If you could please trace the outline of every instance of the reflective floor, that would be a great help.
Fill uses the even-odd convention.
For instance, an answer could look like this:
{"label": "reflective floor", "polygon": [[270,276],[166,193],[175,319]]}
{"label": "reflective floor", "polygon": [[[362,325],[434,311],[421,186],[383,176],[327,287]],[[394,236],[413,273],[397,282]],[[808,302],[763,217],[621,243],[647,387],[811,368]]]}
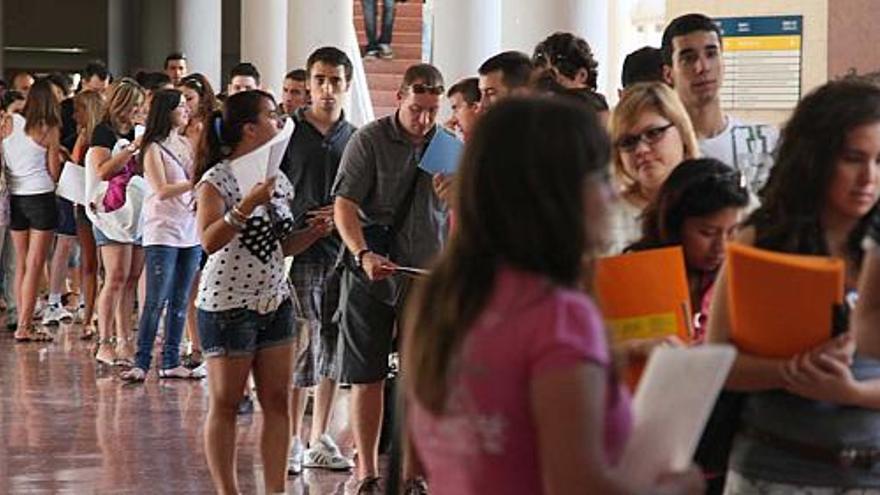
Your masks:
{"label": "reflective floor", "polygon": [[[55,342],[17,344],[5,329],[5,321],[0,319],[0,484],[0,494],[39,493],[82,494],[150,493],[213,493],[212,486],[203,451],[202,428],[207,409],[207,391],[204,382],[158,380],[153,371],[145,384],[129,385],[121,381],[116,370],[96,366],[90,351],[92,344],[78,339],[80,327],[72,325],[57,326]],[[259,408],[254,414],[240,417],[238,425],[238,477],[242,493],[263,493],[261,464],[257,442],[261,423]],[[288,494],[340,494],[350,492],[352,482],[350,473],[307,470],[301,475],[288,481]],[[347,401],[344,392],[337,403],[332,431],[346,452],[349,436],[338,427],[347,421]]]}

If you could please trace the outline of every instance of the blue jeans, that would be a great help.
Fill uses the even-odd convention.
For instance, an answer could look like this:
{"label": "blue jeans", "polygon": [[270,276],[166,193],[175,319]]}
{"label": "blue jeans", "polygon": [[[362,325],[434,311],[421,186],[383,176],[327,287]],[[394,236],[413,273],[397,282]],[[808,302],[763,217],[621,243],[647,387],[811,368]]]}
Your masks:
{"label": "blue jeans", "polygon": [[180,343],[183,331],[190,288],[201,257],[201,246],[182,248],[160,245],[145,246],[146,293],[142,315],[139,323],[136,366],[147,371],[150,366],[152,351],[162,310],[167,303],[165,334],[162,359],[162,369],[171,369],[180,365]]}
{"label": "blue jeans", "polygon": [[378,0],[362,0],[363,13],[367,40],[367,50],[378,50],[380,44],[391,44],[394,19],[395,5],[395,0],[383,0],[382,29],[381,35],[377,40],[376,33],[377,10],[376,5]]}

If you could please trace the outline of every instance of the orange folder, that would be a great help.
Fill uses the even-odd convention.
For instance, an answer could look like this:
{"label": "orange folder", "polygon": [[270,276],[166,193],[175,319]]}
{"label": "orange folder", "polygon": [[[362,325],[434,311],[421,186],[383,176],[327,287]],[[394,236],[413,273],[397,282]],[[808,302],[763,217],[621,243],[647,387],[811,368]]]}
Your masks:
{"label": "orange folder", "polygon": [[[683,253],[681,247],[670,247],[629,253],[597,260],[594,282],[595,294],[609,330],[611,345],[634,339],[657,339],[676,335],[686,342],[690,341],[692,330],[689,292]],[[635,391],[645,365],[645,361],[629,362],[624,372],[624,380],[631,391]]]}
{"label": "orange folder", "polygon": [[844,288],[844,260],[825,257],[787,254],[769,251],[731,242],[727,249],[728,298],[731,320],[731,340],[740,351],[758,356],[774,358],[787,358],[808,350],[831,338],[835,324],[835,312],[843,304]]}
{"label": "orange folder", "polygon": [[624,254],[617,256],[602,258],[597,261],[595,276],[595,289],[596,297],[610,330],[611,342],[617,342],[635,339],[661,338],[676,335],[686,342],[691,338],[690,298],[682,248],[677,246]]}

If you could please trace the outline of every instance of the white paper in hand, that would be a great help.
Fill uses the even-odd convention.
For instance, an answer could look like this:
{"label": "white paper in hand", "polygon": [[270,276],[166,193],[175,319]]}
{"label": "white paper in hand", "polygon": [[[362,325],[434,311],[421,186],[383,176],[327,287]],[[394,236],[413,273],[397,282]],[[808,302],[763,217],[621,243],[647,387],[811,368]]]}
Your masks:
{"label": "white paper in hand", "polygon": [[659,348],[652,353],[633,400],[634,428],[617,468],[639,486],[649,486],[655,483],[658,476],[665,473],[684,470],[690,466],[699,440],[715,402],[723,386],[736,355],[735,347],[727,345],[708,345],[692,348]]}
{"label": "white paper in hand", "polygon": [[246,196],[257,183],[261,183],[266,179],[277,175],[287,147],[295,127],[293,119],[287,119],[283,128],[271,140],[249,153],[231,161],[229,165],[237,181],[242,196]]}
{"label": "white paper in hand", "polygon": [[79,205],[84,205],[86,196],[85,191],[86,184],[85,169],[83,166],[67,161],[63,165],[62,172],[60,176],[56,191],[57,195]]}

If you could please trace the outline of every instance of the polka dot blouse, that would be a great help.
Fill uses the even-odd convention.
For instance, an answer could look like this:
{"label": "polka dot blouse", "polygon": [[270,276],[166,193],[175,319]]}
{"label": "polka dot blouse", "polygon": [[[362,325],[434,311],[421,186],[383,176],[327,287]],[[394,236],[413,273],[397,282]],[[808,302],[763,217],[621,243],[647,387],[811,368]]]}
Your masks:
{"label": "polka dot blouse", "polygon": [[[209,256],[201,275],[196,302],[196,307],[204,311],[213,312],[244,308],[264,314],[272,312],[291,295],[291,288],[285,270],[281,241],[292,232],[294,225],[290,207],[294,194],[294,189],[284,174],[278,174],[273,200],[268,204],[257,208],[248,220],[245,229],[239,233],[225,246]],[[201,179],[199,187],[207,182],[221,194],[228,211],[243,198],[233,174],[225,161],[210,169]]]}

